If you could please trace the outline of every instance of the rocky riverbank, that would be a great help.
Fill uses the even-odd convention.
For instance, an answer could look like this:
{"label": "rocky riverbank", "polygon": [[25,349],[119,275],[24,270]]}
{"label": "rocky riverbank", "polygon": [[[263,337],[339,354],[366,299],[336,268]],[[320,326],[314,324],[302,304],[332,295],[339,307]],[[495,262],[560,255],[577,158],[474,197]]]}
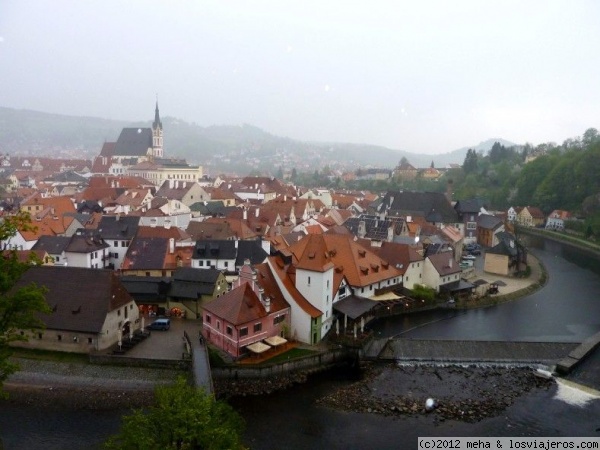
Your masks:
{"label": "rocky riverbank", "polygon": [[[401,416],[416,416],[426,414],[433,414],[438,421],[453,420],[476,422],[488,417],[496,416],[509,406],[520,396],[534,389],[548,389],[554,384],[554,380],[537,377],[532,369],[519,367],[503,368],[468,366],[411,366],[377,365],[369,364],[364,366],[364,376],[362,380],[341,388],[319,400],[319,404],[336,409],[365,413]],[[428,413],[425,408],[427,398],[433,398],[437,407]]]}
{"label": "rocky riverbank", "polygon": [[223,378],[213,379],[213,383],[216,397],[226,399],[241,396],[241,397],[248,396],[267,395],[277,391],[285,390],[297,384],[305,383],[309,374],[306,372],[297,372],[275,377],[263,379],[250,378],[234,379]]}

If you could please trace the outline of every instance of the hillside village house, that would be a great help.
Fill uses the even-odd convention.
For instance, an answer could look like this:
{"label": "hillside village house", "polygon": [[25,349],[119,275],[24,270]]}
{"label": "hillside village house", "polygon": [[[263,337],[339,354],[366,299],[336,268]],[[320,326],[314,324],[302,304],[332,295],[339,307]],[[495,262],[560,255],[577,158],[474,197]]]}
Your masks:
{"label": "hillside village house", "polygon": [[527,250],[515,239],[514,235],[507,232],[501,232],[497,234],[499,241],[497,245],[490,249],[486,250],[484,264],[484,271],[490,273],[507,276],[525,268],[527,261]]}
{"label": "hillside village house", "polygon": [[113,271],[66,267],[43,266],[30,268],[17,283],[14,290],[32,283],[47,287],[45,297],[52,310],[51,314],[40,314],[40,318],[44,323],[47,329],[32,334],[27,342],[16,342],[12,345],[23,347],[57,351],[85,353],[107,349],[117,343],[120,336],[126,336],[140,328],[138,307]]}
{"label": "hillside village house", "polygon": [[290,308],[283,296],[266,263],[258,265],[252,268],[248,262],[240,271],[240,276],[233,289],[221,297],[205,305],[204,311],[202,332],[206,340],[225,351],[235,358],[251,353],[261,353],[268,350],[273,346],[279,346],[286,342],[286,335],[290,328]]}
{"label": "hillside village house", "polygon": [[572,214],[568,211],[560,210],[553,210],[547,219],[545,228],[549,230],[563,231],[565,228],[565,221],[566,221],[572,218]]}
{"label": "hillside village house", "polygon": [[[336,302],[353,295],[367,299],[372,298],[383,292],[395,289],[401,286],[402,277],[400,272],[375,254],[356,243],[351,235],[329,234],[310,234],[287,248],[282,248],[277,255],[267,259],[268,266],[286,301],[291,306],[291,335],[303,343],[316,344],[331,330],[335,322],[333,309]],[[372,308],[377,304],[373,300]]]}
{"label": "hillside village house", "polygon": [[546,218],[544,214],[539,208],[530,206],[526,206],[521,209],[517,214],[516,221],[519,225],[529,227],[539,227],[544,225]]}
{"label": "hillside village house", "polygon": [[477,242],[485,247],[494,247],[499,243],[498,234],[505,231],[505,228],[503,220],[492,215],[486,214],[481,214],[477,219]]}
{"label": "hillside village house", "polygon": [[477,243],[477,219],[480,214],[487,214],[485,202],[483,199],[477,198],[472,198],[474,199],[459,200],[455,203],[454,208],[458,215],[460,223],[459,229],[460,229],[464,236],[464,244]]}
{"label": "hillside village house", "polygon": [[423,284],[424,284],[434,289],[439,293],[445,290],[448,290],[450,285],[461,280],[462,270],[454,258],[452,252],[442,252],[428,256],[425,260],[423,274]]}

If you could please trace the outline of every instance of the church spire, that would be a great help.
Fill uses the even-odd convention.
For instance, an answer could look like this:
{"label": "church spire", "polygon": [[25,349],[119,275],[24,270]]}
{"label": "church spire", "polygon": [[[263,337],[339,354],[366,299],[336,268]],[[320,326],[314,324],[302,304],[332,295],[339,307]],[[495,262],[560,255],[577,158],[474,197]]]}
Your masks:
{"label": "church spire", "polygon": [[160,120],[158,102],[158,98],[156,101],[155,113],[155,117],[153,125],[153,129],[156,129],[161,128],[162,130],[162,124]]}
{"label": "church spire", "polygon": [[158,98],[156,101],[155,114],[155,118],[152,127],[152,135],[153,139],[152,150],[152,157],[163,158],[163,132],[162,123],[160,119],[158,103]]}

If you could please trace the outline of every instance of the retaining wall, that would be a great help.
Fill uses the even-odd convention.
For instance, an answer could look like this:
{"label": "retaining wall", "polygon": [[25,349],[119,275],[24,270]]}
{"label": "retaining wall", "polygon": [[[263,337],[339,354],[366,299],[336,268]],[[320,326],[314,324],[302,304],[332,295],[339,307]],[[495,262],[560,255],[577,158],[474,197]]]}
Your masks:
{"label": "retaining wall", "polygon": [[353,358],[356,358],[358,353],[344,349],[335,349],[329,351],[296,359],[286,362],[253,366],[240,365],[225,367],[213,367],[211,371],[213,378],[266,378],[275,376],[279,376],[300,371],[315,371],[324,370],[337,365],[344,363]]}

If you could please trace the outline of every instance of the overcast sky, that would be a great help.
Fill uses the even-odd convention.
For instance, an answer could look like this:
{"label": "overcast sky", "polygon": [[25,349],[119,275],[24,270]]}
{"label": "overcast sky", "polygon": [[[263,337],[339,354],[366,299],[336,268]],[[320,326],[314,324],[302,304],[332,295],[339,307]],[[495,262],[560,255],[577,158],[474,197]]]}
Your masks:
{"label": "overcast sky", "polygon": [[566,138],[580,136],[588,127],[600,128],[600,1],[481,1],[352,1],[347,0],[253,1],[49,0],[0,0],[0,106],[135,121],[152,119],[157,93],[162,116],[175,117],[204,126],[251,124],[277,135],[304,140],[335,141],[376,144],[418,153],[443,153],[491,138],[503,138],[518,143],[562,142]]}

